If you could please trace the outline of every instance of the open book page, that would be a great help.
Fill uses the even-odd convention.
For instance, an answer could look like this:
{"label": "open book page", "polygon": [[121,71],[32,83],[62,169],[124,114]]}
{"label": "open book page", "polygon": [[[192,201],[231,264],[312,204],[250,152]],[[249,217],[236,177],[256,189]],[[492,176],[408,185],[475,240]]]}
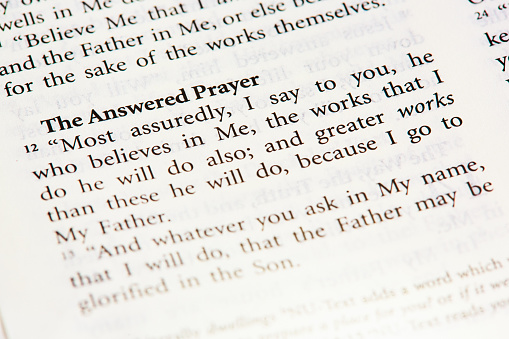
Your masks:
{"label": "open book page", "polygon": [[6,338],[134,338],[139,339],[232,338],[505,338],[508,330],[509,294],[509,228],[507,210],[509,47],[508,3],[500,0],[372,0],[368,1],[296,0],[262,1],[9,0],[0,2],[0,81],[2,165],[1,170],[0,283],[0,314]]}

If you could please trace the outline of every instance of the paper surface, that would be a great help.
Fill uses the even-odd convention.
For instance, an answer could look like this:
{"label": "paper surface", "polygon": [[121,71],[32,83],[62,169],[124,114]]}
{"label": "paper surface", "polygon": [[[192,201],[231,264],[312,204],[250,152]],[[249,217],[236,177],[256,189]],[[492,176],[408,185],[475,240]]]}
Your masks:
{"label": "paper surface", "polygon": [[3,115],[2,132],[0,259],[0,313],[7,338],[166,338],[505,338],[509,306],[508,281],[509,268],[507,203],[509,50],[508,4],[502,1],[366,1],[354,2],[289,0],[272,2],[246,1],[35,1],[0,1],[0,97]]}

